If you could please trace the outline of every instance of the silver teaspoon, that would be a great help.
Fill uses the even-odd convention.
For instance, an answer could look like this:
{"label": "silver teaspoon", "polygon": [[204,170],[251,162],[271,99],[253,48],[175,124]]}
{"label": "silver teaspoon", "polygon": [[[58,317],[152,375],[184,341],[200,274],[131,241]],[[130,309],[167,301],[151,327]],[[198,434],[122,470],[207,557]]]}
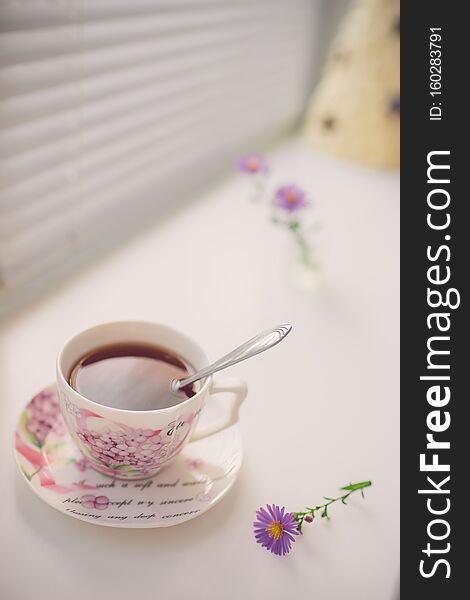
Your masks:
{"label": "silver teaspoon", "polygon": [[171,381],[171,389],[174,393],[186,386],[217,372],[256,355],[273,347],[283,340],[292,329],[292,325],[288,323],[284,323],[274,328],[264,331],[235,349],[212,364],[197,372],[185,378],[176,380]]}

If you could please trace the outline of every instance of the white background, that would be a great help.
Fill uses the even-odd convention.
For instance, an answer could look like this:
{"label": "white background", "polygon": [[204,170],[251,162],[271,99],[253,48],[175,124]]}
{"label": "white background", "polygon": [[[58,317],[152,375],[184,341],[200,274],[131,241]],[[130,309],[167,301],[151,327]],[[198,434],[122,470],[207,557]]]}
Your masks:
{"label": "white background", "polygon": [[[1,447],[1,589],[6,600],[29,600],[36,597],[52,600],[155,598],[247,599],[390,600],[397,597],[399,536],[399,215],[397,174],[374,171],[318,156],[294,140],[271,155],[278,181],[295,181],[309,190],[322,228],[317,237],[324,279],[313,294],[298,290],[288,277],[288,241],[285,233],[270,224],[263,206],[251,204],[248,182],[240,176],[230,176],[186,207],[149,226],[143,234],[78,273],[2,326],[0,331]],[[177,327],[196,339],[214,359],[264,328],[289,320],[296,327],[285,343],[270,352],[233,368],[230,374],[245,377],[250,393],[240,413],[246,458],[236,485],[222,502],[201,517],[172,529],[124,530],[96,527],[62,515],[41,502],[27,487],[13,462],[11,440],[17,417],[30,396],[54,379],[54,360],[59,347],[69,335],[92,324],[121,318],[153,320]],[[266,502],[284,504],[291,510],[299,510],[337,492],[340,485],[372,478],[373,484],[363,501],[359,495],[346,506],[332,506],[330,523],[318,518],[296,543],[293,552],[285,559],[271,555],[256,544],[251,531],[255,510]]]}

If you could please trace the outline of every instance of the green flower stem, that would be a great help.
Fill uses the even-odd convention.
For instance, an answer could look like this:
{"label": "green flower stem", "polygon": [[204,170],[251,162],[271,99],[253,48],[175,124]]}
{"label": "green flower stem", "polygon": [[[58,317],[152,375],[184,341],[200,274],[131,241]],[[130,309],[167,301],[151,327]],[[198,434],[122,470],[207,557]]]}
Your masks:
{"label": "green flower stem", "polygon": [[43,466],[41,466],[35,470],[31,475],[31,479],[43,469]]}
{"label": "green flower stem", "polygon": [[307,266],[311,268],[317,268],[318,264],[313,257],[313,249],[308,240],[302,228],[302,224],[296,220],[291,220],[282,222],[292,234],[300,252],[299,257],[302,262]]}
{"label": "green flower stem", "polygon": [[297,222],[293,222],[287,225],[292,233],[300,251],[300,258],[302,262],[308,266],[314,267],[318,266],[312,257],[313,251],[306,238],[301,228],[301,224]]}
{"label": "green flower stem", "polygon": [[268,174],[262,174],[253,180],[254,193],[251,199],[252,202],[255,203],[259,202],[263,197],[265,193],[269,178]]}
{"label": "green flower stem", "polygon": [[313,248],[309,243],[302,229],[301,223],[296,220],[284,220],[279,218],[275,211],[271,218],[273,224],[285,227],[290,231],[300,251],[300,260],[309,267],[314,268],[318,268],[318,263],[313,258]]}
{"label": "green flower stem", "polygon": [[41,466],[34,471],[34,472],[30,474],[25,468],[24,466],[20,464],[20,467],[23,473],[28,480],[29,481],[31,481],[34,476],[42,470],[43,466]]}
{"label": "green flower stem", "polygon": [[361,491],[361,495],[364,497],[363,489],[372,485],[371,480],[358,483],[352,484],[345,486],[339,489],[346,491],[346,493],[335,498],[324,497],[327,502],[321,505],[313,507],[306,507],[306,511],[295,512],[293,513],[294,519],[298,524],[298,529],[301,534],[302,532],[302,527],[306,517],[308,517],[307,522],[313,520],[317,512],[321,510],[321,517],[329,519],[328,508],[333,503],[340,501],[344,504],[347,504],[346,499],[353,493],[357,491]]}

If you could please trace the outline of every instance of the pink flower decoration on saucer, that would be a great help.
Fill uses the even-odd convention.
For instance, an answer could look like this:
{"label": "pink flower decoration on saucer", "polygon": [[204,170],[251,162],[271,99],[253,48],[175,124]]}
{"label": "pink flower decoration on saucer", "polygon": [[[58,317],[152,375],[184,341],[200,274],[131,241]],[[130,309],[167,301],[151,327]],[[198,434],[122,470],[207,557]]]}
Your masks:
{"label": "pink flower decoration on saucer", "polygon": [[196,470],[200,468],[204,465],[203,461],[199,459],[186,459],[186,464],[189,470]]}
{"label": "pink flower decoration on saucer", "polygon": [[43,445],[49,433],[53,432],[62,435],[66,430],[64,422],[60,413],[59,402],[55,390],[48,388],[39,393],[32,399],[27,408],[27,412],[29,416],[29,420],[26,426],[27,431],[33,435],[39,446]]}
{"label": "pink flower decoration on saucer", "polygon": [[88,508],[92,508],[96,509],[101,510],[107,509],[109,505],[109,498],[103,495],[95,496],[91,494],[87,494],[80,497],[80,501],[83,507]]}
{"label": "pink flower decoration on saucer", "polygon": [[[213,507],[217,501],[229,491],[236,480],[243,456],[241,438],[237,426],[226,434],[222,433],[207,442],[201,439],[195,449],[190,444],[185,455],[151,477],[144,477],[148,456],[152,462],[161,453],[174,451],[186,439],[194,414],[188,414],[170,422],[164,429],[134,428],[107,421],[81,409],[71,412],[65,407],[66,418],[76,419],[86,442],[79,438],[79,448],[64,424],[55,388],[48,387],[26,404],[19,416],[13,438],[14,454],[20,474],[25,483],[45,503],[64,514],[81,521],[104,526],[130,528],[168,527],[197,517]],[[143,464],[138,473],[141,477],[135,482],[114,481],[122,468],[133,473],[134,465],[126,463],[122,466],[118,463],[116,468],[107,467],[104,458],[99,472],[92,461],[93,452],[111,459],[117,454],[123,461],[134,460]],[[205,462],[215,468],[219,476],[210,482],[210,489],[206,495],[206,478],[202,476],[203,471],[190,471],[187,462],[194,468],[200,468],[199,447],[204,454]],[[42,427],[45,421],[51,425],[45,438],[40,435],[41,445],[35,434],[28,426],[34,416]],[[191,487],[184,484],[190,480],[199,485]],[[183,499],[185,503],[184,510],[177,506]],[[38,404],[44,404],[38,412]],[[80,450],[91,456],[80,454]],[[111,434],[118,434],[115,440]]]}
{"label": "pink flower decoration on saucer", "polygon": [[74,462],[75,466],[78,470],[82,472],[86,470],[91,467],[91,463],[90,462],[87,458],[83,457],[83,458]]}
{"label": "pink flower decoration on saucer", "polygon": [[216,495],[214,491],[210,490],[206,492],[201,492],[196,495],[195,499],[201,502],[209,502],[214,499]]}

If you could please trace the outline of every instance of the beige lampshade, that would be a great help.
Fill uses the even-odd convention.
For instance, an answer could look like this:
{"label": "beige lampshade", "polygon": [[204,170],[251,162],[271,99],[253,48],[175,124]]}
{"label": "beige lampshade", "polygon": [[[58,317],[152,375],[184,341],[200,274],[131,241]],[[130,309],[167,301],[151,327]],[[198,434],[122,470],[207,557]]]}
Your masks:
{"label": "beige lampshade", "polygon": [[399,62],[400,45],[399,0],[356,0],[345,16],[330,49],[321,80],[316,88],[310,103],[303,130],[304,137],[318,150],[375,167],[399,168],[400,118],[400,85]]}

